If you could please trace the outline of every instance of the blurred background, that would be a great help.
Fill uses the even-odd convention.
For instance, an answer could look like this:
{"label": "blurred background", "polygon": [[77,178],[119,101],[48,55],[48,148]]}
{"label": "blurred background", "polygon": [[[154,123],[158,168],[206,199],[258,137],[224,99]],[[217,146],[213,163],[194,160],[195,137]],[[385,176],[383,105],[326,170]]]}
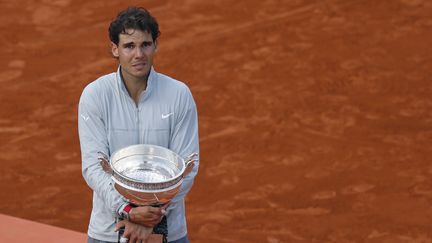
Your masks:
{"label": "blurred background", "polygon": [[0,193],[0,213],[86,233],[91,207],[91,191],[82,178],[79,143],[77,133],[77,105],[82,89],[101,75],[115,71],[118,63],[111,56],[107,29],[112,17],[129,5],[138,5],[149,9],[159,22],[162,34],[159,40],[155,67],[157,71],[183,81],[191,88],[198,106],[200,127],[201,167],[193,188],[187,199],[187,219],[191,242],[272,242],[432,242],[432,163],[432,82],[432,2],[419,0],[380,1],[364,0],[287,0],[237,1],[231,0],[209,1],[188,0],[166,1],[154,0],[142,1],[26,0],[4,1],[0,3]]}

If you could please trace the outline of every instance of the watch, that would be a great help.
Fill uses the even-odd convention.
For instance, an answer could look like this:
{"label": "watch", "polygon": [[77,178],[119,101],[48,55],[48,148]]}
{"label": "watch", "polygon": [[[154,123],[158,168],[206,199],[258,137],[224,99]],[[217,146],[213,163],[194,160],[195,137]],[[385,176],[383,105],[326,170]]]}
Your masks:
{"label": "watch", "polygon": [[133,205],[127,204],[126,203],[126,207],[125,205],[121,212],[121,217],[128,220],[129,222],[130,220],[130,212],[133,207],[131,206]]}

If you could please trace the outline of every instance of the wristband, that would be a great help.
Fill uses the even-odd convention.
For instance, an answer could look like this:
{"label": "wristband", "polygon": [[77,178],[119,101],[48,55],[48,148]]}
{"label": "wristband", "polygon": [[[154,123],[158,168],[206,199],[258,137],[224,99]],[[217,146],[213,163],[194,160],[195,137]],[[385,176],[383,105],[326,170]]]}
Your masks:
{"label": "wristband", "polygon": [[126,203],[126,207],[125,205],[121,212],[121,217],[123,217],[123,218],[128,220],[129,222],[130,220],[130,212],[133,207],[131,206],[133,205],[127,204]]}

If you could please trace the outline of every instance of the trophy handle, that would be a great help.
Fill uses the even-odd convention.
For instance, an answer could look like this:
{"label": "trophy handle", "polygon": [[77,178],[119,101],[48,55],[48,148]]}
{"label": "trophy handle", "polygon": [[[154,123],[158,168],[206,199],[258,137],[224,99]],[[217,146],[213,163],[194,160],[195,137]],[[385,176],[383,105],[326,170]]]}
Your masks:
{"label": "trophy handle", "polygon": [[185,177],[191,172],[195,164],[195,162],[197,162],[199,161],[198,156],[200,154],[196,153],[192,153],[192,154],[188,156],[185,162],[185,170],[182,176]]}
{"label": "trophy handle", "polygon": [[98,154],[98,159],[103,170],[107,173],[111,175],[114,173],[110,165],[109,158],[105,153],[99,151]]}

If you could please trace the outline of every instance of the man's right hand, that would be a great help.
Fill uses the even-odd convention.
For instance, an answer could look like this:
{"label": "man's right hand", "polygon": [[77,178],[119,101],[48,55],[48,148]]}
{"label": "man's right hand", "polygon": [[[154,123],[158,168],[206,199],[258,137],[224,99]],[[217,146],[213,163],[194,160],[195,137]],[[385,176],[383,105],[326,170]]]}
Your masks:
{"label": "man's right hand", "polygon": [[166,212],[165,209],[167,207],[159,207],[145,206],[142,206],[138,207],[132,208],[129,214],[130,218],[130,221],[139,224],[143,226],[152,228],[159,223]]}

